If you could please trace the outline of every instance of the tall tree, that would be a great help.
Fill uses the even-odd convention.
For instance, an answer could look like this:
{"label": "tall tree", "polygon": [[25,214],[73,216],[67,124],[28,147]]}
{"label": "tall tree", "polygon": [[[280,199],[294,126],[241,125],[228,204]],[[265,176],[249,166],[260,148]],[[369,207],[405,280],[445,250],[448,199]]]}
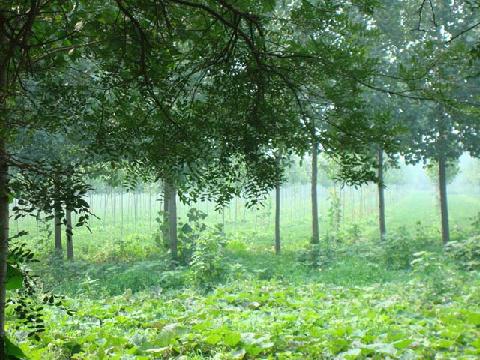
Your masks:
{"label": "tall tree", "polygon": [[169,248],[172,258],[175,262],[178,258],[178,248],[177,225],[177,191],[174,185],[169,181],[167,181],[165,187],[166,187],[165,194],[167,197],[168,210],[167,214],[168,220],[168,240]]}
{"label": "tall tree", "polygon": [[313,248],[312,251],[313,262],[315,266],[318,262],[318,259],[320,251],[319,246],[320,246],[319,227],[318,201],[317,190],[318,164],[318,144],[315,139],[312,142],[312,160],[311,185],[312,223],[312,234],[311,243]]}
{"label": "tall tree", "polygon": [[73,236],[72,215],[72,209],[67,208],[66,211],[65,222],[66,220],[66,237],[67,259],[73,262],[74,258],[74,253]]}
{"label": "tall tree", "polygon": [[379,217],[378,215],[379,221],[379,227],[380,237],[382,241],[385,240],[386,232],[386,227],[385,204],[385,197],[384,190],[385,186],[384,175],[383,176],[384,170],[383,149],[380,147],[378,147],[378,185],[377,183],[378,189],[378,195]]}
{"label": "tall tree", "polygon": [[[274,241],[275,254],[279,255],[281,251],[281,183],[282,179],[278,179],[275,185],[275,243]],[[280,168],[282,165],[282,156],[280,150],[276,154],[277,166]]]}
{"label": "tall tree", "polygon": [[54,216],[54,234],[55,252],[57,257],[59,258],[63,258],[63,255],[62,250],[63,252],[62,243],[62,210],[61,205],[58,201],[54,206],[55,207]]}
{"label": "tall tree", "polygon": [[[385,2],[375,17],[375,25],[381,29],[383,34],[378,41],[379,53],[384,53],[382,65],[382,74],[367,86],[389,95],[398,95],[396,103],[400,111],[396,113],[397,123],[404,125],[403,135],[399,136],[401,152],[409,163],[428,162],[435,162],[440,165],[438,169],[438,189],[441,207],[442,242],[449,242],[447,189],[445,165],[458,158],[465,151],[475,152],[479,142],[478,130],[479,124],[474,118],[478,108],[474,95],[479,93],[478,82],[478,71],[473,71],[471,53],[478,41],[475,37],[468,38],[465,34],[477,26],[466,25],[478,22],[478,11],[463,2],[450,2],[441,0],[427,2],[414,0],[402,2]],[[393,12],[398,16],[390,16]]]}
{"label": "tall tree", "polygon": [[281,220],[280,216],[281,212],[281,185],[278,181],[275,187],[275,252],[277,255],[280,254],[281,250]]}

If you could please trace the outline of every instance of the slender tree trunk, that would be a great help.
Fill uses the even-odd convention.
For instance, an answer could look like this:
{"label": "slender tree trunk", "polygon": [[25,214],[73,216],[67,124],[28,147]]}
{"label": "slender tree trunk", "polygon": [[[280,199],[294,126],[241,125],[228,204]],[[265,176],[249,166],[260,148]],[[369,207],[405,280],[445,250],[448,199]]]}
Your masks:
{"label": "slender tree trunk", "polygon": [[107,188],[105,188],[104,199],[104,207],[103,224],[102,223],[104,232],[105,231],[106,223],[107,212],[108,198],[108,192]]}
{"label": "slender tree trunk", "polygon": [[[5,329],[5,316],[6,294],[7,268],[8,249],[9,227],[9,209],[8,186],[8,165],[6,159],[6,151],[4,139],[0,137],[0,359],[4,359]],[[0,107],[2,102],[0,97]],[[0,75],[0,81],[2,80]],[[0,92],[2,89],[0,86]]]}
{"label": "slender tree trunk", "polygon": [[68,260],[73,261],[74,257],[73,238],[73,231],[71,214],[71,210],[67,209],[66,212],[66,238],[67,254],[67,258]]}
{"label": "slender tree trunk", "polygon": [[162,232],[164,244],[170,243],[169,242],[169,204],[170,196],[169,187],[166,181],[164,179],[163,196],[163,215],[162,228],[163,234]]}
{"label": "slender tree trunk", "polygon": [[134,230],[136,233],[137,225],[137,211],[138,195],[136,190],[134,190],[134,192],[132,194],[133,203],[134,207]]}
{"label": "slender tree trunk", "polygon": [[121,223],[120,228],[121,240],[123,240],[124,226],[124,216],[123,199],[124,195],[123,188],[121,188],[120,197],[120,214],[121,220],[120,218]]}
{"label": "slender tree trunk", "polygon": [[238,199],[239,198],[235,197],[235,203],[234,201],[235,205],[234,218],[234,225],[235,233],[237,230],[238,214]]}
{"label": "slender tree trunk", "polygon": [[168,203],[169,209],[168,213],[169,221],[169,241],[171,254],[173,260],[177,260],[178,256],[178,250],[177,227],[177,212],[176,195],[176,191],[175,187],[169,184],[170,191],[169,204]]}
{"label": "slender tree trunk", "polygon": [[152,190],[150,186],[149,189],[149,207],[148,211],[149,219],[149,229],[151,232],[152,222]]}
{"label": "slender tree trunk", "polygon": [[111,191],[111,201],[113,206],[112,210],[113,220],[113,226],[115,229],[116,221],[116,194],[115,189],[114,187]]}
{"label": "slender tree trunk", "polygon": [[445,156],[441,155],[438,160],[439,192],[440,205],[441,219],[441,226],[442,240],[444,244],[449,243],[449,229],[448,206],[447,196],[446,173],[446,161]]}
{"label": "slender tree trunk", "polygon": [[363,219],[364,215],[364,205],[363,207],[364,201],[363,191],[364,192],[363,186],[360,186],[360,193],[359,210],[359,215],[360,219]]}
{"label": "slender tree trunk", "polygon": [[280,254],[281,248],[280,227],[280,219],[281,197],[281,188],[280,183],[277,183],[275,189],[276,198],[275,215],[275,252],[277,255]]}
{"label": "slender tree trunk", "polygon": [[58,204],[56,207],[55,205],[54,222],[54,233],[55,251],[56,255],[61,258],[63,257],[62,250],[62,242],[61,235],[62,231],[61,226],[62,219],[60,210],[58,208]]}
{"label": "slender tree trunk", "polygon": [[311,243],[313,246],[313,251],[312,256],[314,265],[318,264],[319,250],[319,228],[318,209],[317,188],[318,166],[318,162],[317,158],[318,154],[318,144],[314,141],[312,145],[312,165],[311,188],[312,217],[312,236]]}
{"label": "slender tree trunk", "polygon": [[336,237],[337,237],[340,230],[341,221],[342,215],[341,202],[341,198],[342,194],[341,193],[341,188],[338,192],[337,189],[336,182],[334,182],[333,188],[335,199],[335,205],[336,203],[335,210],[335,219],[334,217],[335,222],[335,226],[334,228],[336,233]]}
{"label": "slender tree trunk", "polygon": [[384,181],[384,177],[383,172],[384,174],[383,161],[383,149],[379,148],[378,153],[378,199],[379,221],[380,240],[385,240],[386,232],[385,204]]}

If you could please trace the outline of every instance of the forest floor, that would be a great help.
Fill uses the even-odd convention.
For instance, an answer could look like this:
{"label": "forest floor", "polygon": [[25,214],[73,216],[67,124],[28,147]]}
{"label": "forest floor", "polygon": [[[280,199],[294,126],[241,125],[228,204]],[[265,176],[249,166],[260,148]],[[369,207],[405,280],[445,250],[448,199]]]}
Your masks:
{"label": "forest floor", "polygon": [[[272,251],[272,236],[267,229],[255,232],[247,226],[234,235],[227,235],[225,247],[213,249],[219,253],[204,260],[215,264],[215,278],[209,269],[170,266],[167,254],[152,250],[159,246],[152,235],[133,235],[121,245],[106,244],[102,256],[92,251],[89,258],[81,258],[73,263],[61,262],[47,256],[34,269],[42,281],[45,291],[65,296],[61,306],[46,307],[43,320],[47,328],[36,340],[27,338],[27,324],[15,331],[15,322],[10,312],[9,329],[29,359],[314,359],[480,359],[480,273],[464,261],[443,250],[436,227],[420,224],[393,230],[388,243],[381,243],[371,236],[375,222],[367,218],[356,224],[349,224],[339,238],[323,238],[319,266],[312,266],[308,248],[308,223],[285,225],[282,255],[275,256]],[[480,233],[459,202],[454,197],[451,208],[466,216],[455,218],[452,239],[460,242]],[[88,249],[95,237],[80,239],[79,249]],[[412,212],[421,212],[421,205]]]}

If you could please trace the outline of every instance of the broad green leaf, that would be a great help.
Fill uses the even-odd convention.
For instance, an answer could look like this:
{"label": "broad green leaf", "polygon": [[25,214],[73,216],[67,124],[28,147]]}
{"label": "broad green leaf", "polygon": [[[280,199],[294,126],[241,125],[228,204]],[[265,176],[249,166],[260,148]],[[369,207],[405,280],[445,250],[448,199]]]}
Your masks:
{"label": "broad green leaf", "polygon": [[394,344],[395,348],[399,349],[403,349],[408,347],[409,346],[413,343],[413,340],[409,339],[405,339],[394,342]]}
{"label": "broad green leaf", "polygon": [[215,345],[222,339],[222,336],[220,334],[216,333],[213,333],[209,335],[205,340],[208,344]]}
{"label": "broad green leaf", "polygon": [[15,344],[10,341],[8,337],[5,337],[5,353],[9,356],[21,359],[25,359],[26,357],[22,350]]}
{"label": "broad green leaf", "polygon": [[480,312],[476,313],[477,312],[470,312],[466,314],[466,318],[467,322],[473,325],[480,325]]}
{"label": "broad green leaf", "polygon": [[223,340],[226,345],[233,347],[237,345],[240,342],[241,338],[241,334],[236,332],[227,332],[224,337],[224,340]]}
{"label": "broad green leaf", "polygon": [[21,271],[17,268],[12,266],[13,265],[8,264],[7,267],[7,274],[6,289],[9,290],[13,290],[22,288],[23,284],[23,275]]}

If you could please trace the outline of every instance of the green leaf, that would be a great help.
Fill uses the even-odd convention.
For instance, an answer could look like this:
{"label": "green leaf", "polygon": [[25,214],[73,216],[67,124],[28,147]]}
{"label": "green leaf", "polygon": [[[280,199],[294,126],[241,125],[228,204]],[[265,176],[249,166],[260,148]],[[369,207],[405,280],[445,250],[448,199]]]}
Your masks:
{"label": "green leaf", "polygon": [[275,9],[276,1],[277,0],[264,0],[262,3],[263,10],[267,12],[273,11]]}
{"label": "green leaf", "polygon": [[411,345],[413,342],[413,340],[409,339],[404,339],[402,340],[396,341],[394,344],[395,348],[400,349],[404,349]]}
{"label": "green leaf", "polygon": [[22,288],[23,284],[23,275],[21,271],[17,268],[13,267],[12,265],[8,264],[7,267],[7,274],[6,289],[9,290],[13,290]]}
{"label": "green leaf", "polygon": [[240,341],[241,339],[241,334],[236,332],[229,332],[225,334],[224,341],[225,344],[232,347],[236,346]]}
{"label": "green leaf", "polygon": [[480,325],[480,313],[473,312],[469,312],[466,316],[466,319],[469,324],[476,325]]}
{"label": "green leaf", "polygon": [[5,340],[5,352],[8,357],[16,359],[25,359],[26,357],[22,350],[16,345],[13,343],[6,337]]}
{"label": "green leaf", "polygon": [[208,344],[214,345],[218,343],[221,339],[222,338],[220,334],[216,333],[213,333],[209,335],[205,340]]}

